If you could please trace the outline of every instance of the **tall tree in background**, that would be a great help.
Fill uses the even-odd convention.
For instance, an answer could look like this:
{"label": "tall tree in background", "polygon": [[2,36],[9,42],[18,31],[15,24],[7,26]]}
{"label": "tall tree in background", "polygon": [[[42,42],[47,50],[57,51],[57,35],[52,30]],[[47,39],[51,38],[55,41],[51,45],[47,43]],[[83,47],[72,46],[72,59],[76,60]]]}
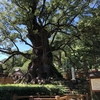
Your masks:
{"label": "tall tree in background", "polygon": [[[80,33],[80,28],[77,28],[81,25],[77,24],[82,18],[83,18],[85,13],[91,9],[90,3],[91,4],[90,0],[85,1],[85,0],[35,0],[19,0],[21,1],[14,0],[10,0],[6,1],[0,2],[0,13],[1,17],[0,22],[0,51],[4,53],[10,54],[9,58],[15,55],[21,54],[29,59],[32,58],[28,68],[29,68],[31,76],[31,80],[37,77],[42,78],[47,78],[51,76],[53,76],[62,77],[53,65],[53,57],[52,52],[60,50],[60,51],[64,52],[66,56],[67,56],[65,48],[69,47],[72,48],[71,46],[72,44],[74,49],[75,42],[76,40],[80,40],[80,34],[82,31],[82,29]],[[33,50],[32,54],[26,53],[21,52],[20,49],[16,43],[17,42],[22,42],[31,47]],[[96,5],[99,2],[95,2]],[[33,55],[32,57],[30,56]]]}

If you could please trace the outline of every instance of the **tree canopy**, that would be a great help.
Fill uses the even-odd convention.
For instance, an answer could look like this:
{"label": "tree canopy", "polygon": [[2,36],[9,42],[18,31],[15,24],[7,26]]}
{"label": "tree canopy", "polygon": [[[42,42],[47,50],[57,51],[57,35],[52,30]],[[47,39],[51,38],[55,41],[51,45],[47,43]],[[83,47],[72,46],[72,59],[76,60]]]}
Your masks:
{"label": "tree canopy", "polygon": [[[1,2],[0,0],[0,17],[1,15],[0,22],[0,52],[5,53],[9,55],[9,58],[15,55],[22,55],[27,58],[30,59],[32,54],[33,55],[39,56],[44,66],[48,63],[47,58],[50,62],[52,59],[52,53],[53,55],[53,60],[59,62],[59,66],[61,66],[62,62],[62,61],[66,61],[67,58],[73,66],[79,66],[79,64],[83,62],[90,65],[93,64],[98,64],[99,59],[100,61],[99,55],[100,55],[99,51],[100,49],[99,45],[100,41],[100,2],[99,0],[95,0],[95,2],[92,0],[40,0],[19,0],[21,1],[13,0],[4,0]],[[29,46],[34,50],[30,53],[26,52],[21,52],[19,46],[18,48],[17,42],[22,42]]]}

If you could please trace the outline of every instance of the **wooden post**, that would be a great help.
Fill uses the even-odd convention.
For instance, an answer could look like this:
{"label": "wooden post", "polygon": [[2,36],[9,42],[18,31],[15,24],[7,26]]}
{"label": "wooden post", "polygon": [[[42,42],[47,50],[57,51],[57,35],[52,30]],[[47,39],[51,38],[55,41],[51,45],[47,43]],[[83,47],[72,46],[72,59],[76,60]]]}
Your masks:
{"label": "wooden post", "polygon": [[60,96],[55,96],[55,98],[56,100],[60,100]]}
{"label": "wooden post", "polygon": [[33,96],[29,96],[29,100],[34,100]]}
{"label": "wooden post", "polygon": [[91,100],[93,100],[93,96],[92,87],[90,88]]}
{"label": "wooden post", "polygon": [[15,93],[13,96],[13,100],[16,100],[17,99],[17,95]]}
{"label": "wooden post", "polygon": [[91,78],[89,79],[90,83],[90,92],[91,98],[90,96],[91,100],[93,100],[93,96],[92,89],[92,85]]}
{"label": "wooden post", "polygon": [[83,95],[81,95],[83,94],[79,95],[80,100],[83,100]]}
{"label": "wooden post", "polygon": [[38,93],[37,92],[37,97],[40,98],[40,94]]}
{"label": "wooden post", "polygon": [[86,93],[86,100],[88,100],[88,93]]}

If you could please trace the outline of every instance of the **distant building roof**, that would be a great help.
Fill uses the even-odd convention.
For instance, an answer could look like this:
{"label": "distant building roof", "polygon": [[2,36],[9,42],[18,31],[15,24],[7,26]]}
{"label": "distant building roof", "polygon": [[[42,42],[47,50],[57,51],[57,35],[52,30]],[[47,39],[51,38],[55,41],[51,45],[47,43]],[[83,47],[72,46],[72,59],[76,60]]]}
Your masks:
{"label": "distant building roof", "polygon": [[23,76],[23,73],[19,72],[14,72],[13,75],[16,76]]}
{"label": "distant building roof", "polygon": [[12,75],[17,76],[23,76],[24,74],[21,70],[20,68],[16,68],[12,74]]}

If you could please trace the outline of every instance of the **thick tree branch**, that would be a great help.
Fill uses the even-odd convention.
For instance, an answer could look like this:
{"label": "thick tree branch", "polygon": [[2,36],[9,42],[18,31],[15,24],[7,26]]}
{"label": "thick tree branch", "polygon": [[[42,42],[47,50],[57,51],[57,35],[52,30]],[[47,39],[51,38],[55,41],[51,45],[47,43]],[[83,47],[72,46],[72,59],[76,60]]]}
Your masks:
{"label": "thick tree branch", "polygon": [[30,59],[31,55],[32,54],[26,53],[25,53],[17,51],[9,51],[11,52],[3,50],[0,49],[0,52],[5,53],[9,55],[10,55],[4,62],[4,63],[9,60],[9,59],[15,55],[21,55],[27,58],[28,59]]}

